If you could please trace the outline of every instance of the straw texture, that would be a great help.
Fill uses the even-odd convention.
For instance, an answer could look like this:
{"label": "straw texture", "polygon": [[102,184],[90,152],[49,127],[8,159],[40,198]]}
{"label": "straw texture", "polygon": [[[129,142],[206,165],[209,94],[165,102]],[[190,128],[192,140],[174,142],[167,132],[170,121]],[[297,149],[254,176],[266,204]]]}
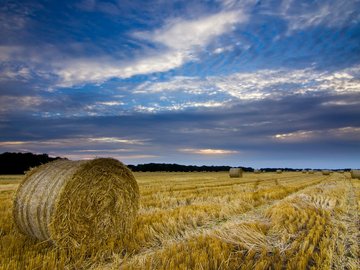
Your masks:
{"label": "straw texture", "polygon": [[118,160],[101,158],[88,161],[77,161],[59,160],[42,165],[28,172],[19,187],[15,196],[13,212],[15,222],[20,232],[29,236],[43,241],[50,240],[60,247],[65,248],[92,248],[105,247],[114,241],[120,240],[130,229],[139,207],[139,191],[137,183],[131,171]]}

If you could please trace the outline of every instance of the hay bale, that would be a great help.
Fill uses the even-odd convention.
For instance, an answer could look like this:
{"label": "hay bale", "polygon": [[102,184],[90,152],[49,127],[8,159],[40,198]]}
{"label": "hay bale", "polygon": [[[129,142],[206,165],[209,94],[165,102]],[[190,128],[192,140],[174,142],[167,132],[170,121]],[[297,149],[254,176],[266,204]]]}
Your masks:
{"label": "hay bale", "polygon": [[281,174],[282,172],[282,170],[276,170],[277,175],[278,174]]}
{"label": "hay bale", "polygon": [[351,170],[350,173],[351,173],[351,177],[354,179],[360,179],[360,170]]}
{"label": "hay bale", "polygon": [[77,161],[59,160],[42,165],[28,172],[17,190],[14,201],[13,212],[14,219],[19,231],[33,238],[44,241],[50,240],[59,247],[92,250],[101,248],[105,249],[110,246],[116,241],[123,238],[130,229],[135,218],[139,207],[139,189],[135,178],[130,170],[123,164],[115,159],[105,158],[100,158],[89,161]]}
{"label": "hay bale", "polygon": [[305,174],[306,174],[306,170],[302,170],[302,173]]}
{"label": "hay bale", "polygon": [[322,170],[322,174],[325,175],[329,175],[332,173],[328,170]]}
{"label": "hay bale", "polygon": [[254,171],[255,174],[260,174],[262,172],[260,170],[256,169]]}
{"label": "hay bale", "polygon": [[310,170],[309,169],[308,174],[314,174],[315,173],[314,170]]}
{"label": "hay bale", "polygon": [[242,177],[242,173],[243,173],[241,168],[230,168],[229,173],[230,178],[238,178]]}

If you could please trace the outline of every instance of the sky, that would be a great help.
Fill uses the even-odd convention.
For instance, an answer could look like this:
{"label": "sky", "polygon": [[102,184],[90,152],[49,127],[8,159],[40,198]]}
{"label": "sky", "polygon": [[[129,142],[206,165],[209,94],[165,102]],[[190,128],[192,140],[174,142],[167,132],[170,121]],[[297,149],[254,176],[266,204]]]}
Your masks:
{"label": "sky", "polygon": [[203,1],[199,0],[109,1],[90,0],[76,1],[0,1],[0,151],[46,153],[75,160],[99,157],[113,157],[129,164],[156,162],[201,165],[219,165],[263,167],[324,168],[360,168],[360,0],[329,0],[307,1],[285,0],[225,0]]}

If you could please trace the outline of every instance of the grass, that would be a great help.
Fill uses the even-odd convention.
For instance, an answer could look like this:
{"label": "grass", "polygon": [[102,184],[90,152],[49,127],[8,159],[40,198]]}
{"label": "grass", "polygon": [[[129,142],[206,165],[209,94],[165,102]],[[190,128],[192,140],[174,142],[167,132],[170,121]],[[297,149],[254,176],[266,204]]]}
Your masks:
{"label": "grass", "polygon": [[330,175],[293,173],[282,172],[282,174],[270,173],[254,174],[246,172],[242,178],[229,178],[227,173],[136,173],[141,195],[139,213],[132,232],[126,238],[123,243],[114,243],[114,253],[107,257],[83,256],[80,250],[76,258],[46,242],[40,243],[24,236],[17,232],[13,224],[11,212],[13,195],[22,176],[0,176],[0,269],[172,269],[360,269],[359,227],[360,191],[360,181],[353,179],[347,174],[334,173]]}

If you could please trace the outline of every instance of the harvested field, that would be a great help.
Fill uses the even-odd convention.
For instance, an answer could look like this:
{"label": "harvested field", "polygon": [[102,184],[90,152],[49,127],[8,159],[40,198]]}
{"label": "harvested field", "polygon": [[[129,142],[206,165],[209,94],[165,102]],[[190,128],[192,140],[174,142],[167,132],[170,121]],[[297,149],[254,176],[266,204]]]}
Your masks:
{"label": "harvested field", "polygon": [[48,242],[39,242],[22,235],[16,230],[11,213],[13,196],[22,176],[14,177],[0,176],[0,269],[144,269],[359,269],[359,234],[360,180],[350,178],[350,173],[325,175],[319,174],[305,174],[301,172],[265,173],[260,174],[244,173],[242,178],[229,178],[229,173],[163,173],[134,173],[140,188],[140,208],[131,234],[121,243],[113,243],[115,250],[122,250],[109,256],[88,257],[80,254],[75,258]]}

